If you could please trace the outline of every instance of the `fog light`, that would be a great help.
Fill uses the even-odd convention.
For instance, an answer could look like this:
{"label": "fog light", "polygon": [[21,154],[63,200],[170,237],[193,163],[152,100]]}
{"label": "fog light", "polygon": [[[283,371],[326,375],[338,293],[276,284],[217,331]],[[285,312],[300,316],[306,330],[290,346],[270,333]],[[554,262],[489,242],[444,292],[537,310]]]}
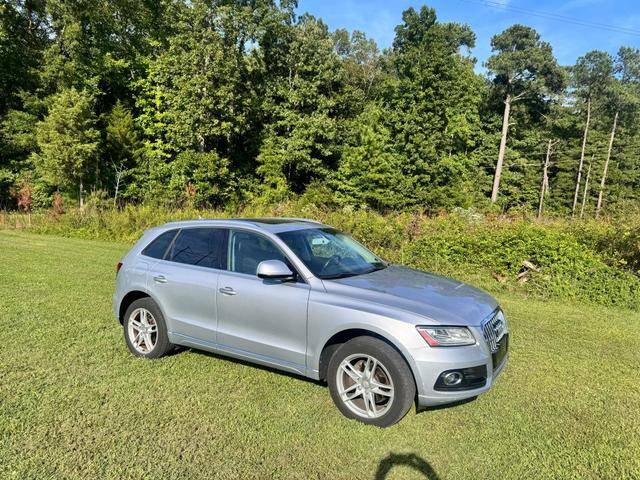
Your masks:
{"label": "fog light", "polygon": [[463,379],[463,375],[462,373],[457,371],[453,371],[453,372],[446,373],[442,378],[444,385],[449,386],[453,386],[457,385],[461,383]]}

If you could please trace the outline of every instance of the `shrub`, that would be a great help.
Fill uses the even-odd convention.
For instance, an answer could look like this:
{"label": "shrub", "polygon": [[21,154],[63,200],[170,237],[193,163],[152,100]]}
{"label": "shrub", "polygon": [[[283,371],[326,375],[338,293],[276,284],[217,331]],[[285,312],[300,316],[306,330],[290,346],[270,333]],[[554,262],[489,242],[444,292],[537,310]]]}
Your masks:
{"label": "shrub", "polygon": [[340,209],[323,208],[299,200],[273,205],[257,202],[238,209],[216,210],[199,210],[191,209],[167,210],[146,206],[128,206],[122,210],[88,210],[83,213],[76,210],[56,217],[41,213],[33,214],[30,228],[23,216],[15,213],[0,216],[0,228],[28,228],[34,232],[134,243],[146,229],[169,221],[192,218],[287,216],[314,218],[351,233],[360,241],[388,260],[466,280],[492,291],[511,290],[542,298],[555,297],[640,309],[640,278],[636,274],[640,260],[640,223],[619,225],[592,222],[576,223],[557,221],[541,223],[523,219],[486,218],[476,212],[461,210],[456,214],[433,217],[407,212],[382,215],[372,210],[347,207]]}

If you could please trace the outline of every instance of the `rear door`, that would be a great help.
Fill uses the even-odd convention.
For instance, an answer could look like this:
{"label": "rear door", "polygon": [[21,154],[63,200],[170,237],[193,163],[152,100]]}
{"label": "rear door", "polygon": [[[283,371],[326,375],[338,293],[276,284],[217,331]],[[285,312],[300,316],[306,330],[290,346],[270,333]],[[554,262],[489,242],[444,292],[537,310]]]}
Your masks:
{"label": "rear door", "polygon": [[150,267],[150,278],[149,283],[167,318],[170,333],[190,341],[196,340],[206,344],[215,344],[217,324],[216,299],[218,276],[226,264],[226,253],[228,230],[219,228],[194,227],[181,229],[169,247],[163,258]]}
{"label": "rear door", "polygon": [[220,274],[218,285],[218,311],[219,315],[218,340],[220,347],[242,355],[277,364],[302,373],[305,367],[307,315],[307,307],[310,289],[309,285],[302,280],[291,282],[264,280],[257,277],[256,270],[259,263],[265,260],[281,260],[293,267],[279,248],[267,237],[252,231],[232,230],[230,234],[228,253],[228,269]]}

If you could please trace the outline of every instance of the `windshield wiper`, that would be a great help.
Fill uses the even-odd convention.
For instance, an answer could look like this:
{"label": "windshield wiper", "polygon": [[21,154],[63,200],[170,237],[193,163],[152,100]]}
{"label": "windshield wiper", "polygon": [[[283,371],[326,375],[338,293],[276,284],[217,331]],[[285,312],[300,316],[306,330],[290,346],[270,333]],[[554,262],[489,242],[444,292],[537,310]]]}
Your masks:
{"label": "windshield wiper", "polygon": [[338,279],[367,274],[380,270],[387,268],[387,264],[381,264],[374,266],[369,269],[357,272],[345,272],[338,274],[319,277],[322,279]]}
{"label": "windshield wiper", "polygon": [[365,272],[344,272],[342,273],[333,275],[329,275],[321,276],[320,278],[324,280],[324,279],[328,280],[333,279],[338,279],[350,277],[359,275]]}

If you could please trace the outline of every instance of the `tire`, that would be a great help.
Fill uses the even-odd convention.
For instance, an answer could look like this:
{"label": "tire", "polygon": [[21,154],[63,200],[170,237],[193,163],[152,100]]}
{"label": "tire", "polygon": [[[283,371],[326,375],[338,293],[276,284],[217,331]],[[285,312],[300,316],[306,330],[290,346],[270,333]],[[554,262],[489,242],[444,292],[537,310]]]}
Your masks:
{"label": "tire", "polygon": [[[173,349],[175,347],[169,341],[167,331],[166,323],[163,315],[156,303],[150,297],[145,297],[134,301],[127,309],[124,317],[123,326],[125,341],[131,353],[137,356],[152,359],[161,357]],[[147,339],[151,345],[146,345]],[[135,335],[137,331],[140,335]]]}
{"label": "tire", "polygon": [[408,412],[415,400],[416,389],[412,372],[403,357],[389,344],[377,338],[369,336],[361,336],[348,341],[340,346],[331,357],[328,367],[327,380],[332,399],[342,414],[348,418],[383,428],[391,426],[401,420]]}

